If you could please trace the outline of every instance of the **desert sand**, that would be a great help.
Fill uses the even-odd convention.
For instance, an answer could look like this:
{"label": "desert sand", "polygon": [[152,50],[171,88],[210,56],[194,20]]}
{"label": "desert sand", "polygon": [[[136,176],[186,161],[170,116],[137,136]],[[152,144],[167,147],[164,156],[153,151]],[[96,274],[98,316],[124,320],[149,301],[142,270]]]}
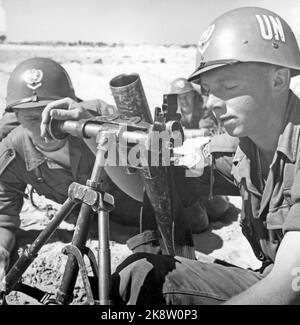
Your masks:
{"label": "desert sand", "polygon": [[[169,84],[175,78],[188,76],[194,68],[195,47],[136,45],[104,46],[100,47],[66,46],[43,46],[2,44],[0,48],[0,113],[2,113],[5,103],[6,84],[10,73],[17,63],[27,58],[35,56],[50,57],[62,64],[71,76],[77,96],[83,99],[100,98],[114,105],[114,101],[109,88],[109,81],[116,76],[123,73],[139,73],[149,105],[152,110],[162,104],[163,94],[169,91]],[[250,246],[241,233],[239,225],[239,215],[237,214],[224,220],[210,224],[209,230],[194,237],[196,252],[202,252],[242,267],[255,269],[259,267],[260,263],[253,254]],[[66,245],[71,242],[74,228],[74,220],[72,221],[64,221],[48,243],[43,246],[38,256],[24,274],[22,278],[23,282],[55,294],[63,274],[66,256],[61,253],[61,249]],[[57,211],[60,206],[42,197],[34,197],[41,209],[37,209],[31,205],[30,201],[26,199],[21,215],[21,229],[18,234],[19,243],[21,247],[20,252],[33,241],[50,220],[49,216]],[[112,270],[131,253],[124,242],[130,237],[130,233],[125,233],[119,226],[111,225],[111,252]],[[22,294],[11,292],[6,299],[11,304],[37,304],[34,300]],[[72,304],[78,304],[84,301],[85,294],[80,276],[79,275],[75,290],[75,298]],[[87,244],[95,253],[98,243],[96,234],[92,234]],[[229,197],[230,201],[237,209],[241,209],[241,199],[237,197]],[[298,79],[293,79],[292,88],[299,92]],[[47,205],[53,206],[49,213],[45,209]]]}

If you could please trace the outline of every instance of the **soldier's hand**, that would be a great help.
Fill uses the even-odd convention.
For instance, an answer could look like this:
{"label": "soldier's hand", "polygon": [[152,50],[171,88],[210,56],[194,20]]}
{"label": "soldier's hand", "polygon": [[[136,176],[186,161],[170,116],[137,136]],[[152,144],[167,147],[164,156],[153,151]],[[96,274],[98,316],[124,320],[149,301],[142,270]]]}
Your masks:
{"label": "soldier's hand", "polygon": [[204,169],[208,164],[208,160],[205,153],[205,145],[210,141],[210,137],[201,137],[199,138],[186,139],[181,147],[174,148],[174,157],[172,160],[175,166],[181,166],[187,169],[192,173],[190,176],[202,176]]}
{"label": "soldier's hand", "polygon": [[85,119],[93,116],[77,102],[70,98],[66,98],[58,100],[52,102],[46,106],[42,113],[42,119],[40,128],[41,130],[41,136],[50,139],[52,139],[47,130],[48,125],[51,119],[62,120],[76,120]]}

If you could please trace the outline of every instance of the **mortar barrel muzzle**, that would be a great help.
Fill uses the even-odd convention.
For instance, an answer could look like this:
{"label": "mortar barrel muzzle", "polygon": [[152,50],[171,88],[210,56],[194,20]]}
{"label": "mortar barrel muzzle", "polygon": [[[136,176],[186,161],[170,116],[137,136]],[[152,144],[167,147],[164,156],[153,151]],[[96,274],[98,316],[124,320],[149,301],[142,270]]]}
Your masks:
{"label": "mortar barrel muzzle", "polygon": [[140,117],[144,121],[153,124],[153,120],[146,97],[144,91],[142,83],[139,74],[135,73],[130,74],[122,74],[117,76],[111,80],[109,84],[119,113],[122,119],[129,119],[136,116]]}

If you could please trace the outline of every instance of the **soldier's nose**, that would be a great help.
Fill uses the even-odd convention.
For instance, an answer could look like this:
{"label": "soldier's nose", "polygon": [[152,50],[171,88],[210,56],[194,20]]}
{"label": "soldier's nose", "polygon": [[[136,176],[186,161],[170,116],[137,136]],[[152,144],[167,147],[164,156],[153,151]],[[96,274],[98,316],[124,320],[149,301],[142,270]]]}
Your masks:
{"label": "soldier's nose", "polygon": [[206,105],[207,109],[212,111],[217,110],[218,110],[218,113],[222,113],[222,114],[226,112],[226,105],[224,101],[213,95],[209,95],[209,96],[207,100]]}

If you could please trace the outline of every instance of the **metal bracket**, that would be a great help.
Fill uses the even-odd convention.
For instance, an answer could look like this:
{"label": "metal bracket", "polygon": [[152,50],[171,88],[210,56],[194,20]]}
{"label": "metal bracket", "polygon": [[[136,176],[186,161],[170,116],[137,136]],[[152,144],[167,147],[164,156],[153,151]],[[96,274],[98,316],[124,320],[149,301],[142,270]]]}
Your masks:
{"label": "metal bracket", "polygon": [[90,248],[86,247],[85,246],[84,253],[88,258],[92,269],[93,274],[95,278],[98,278],[98,266],[95,255],[94,254],[91,250]]}
{"label": "metal bracket", "polygon": [[104,192],[97,191],[88,186],[73,182],[70,186],[69,191],[69,197],[74,201],[79,201],[88,205],[96,212],[100,210],[103,210],[108,212],[112,210],[114,207],[114,197],[108,193]]}
{"label": "metal bracket", "polygon": [[95,305],[95,302],[92,291],[88,276],[88,273],[84,262],[83,257],[80,251],[76,246],[72,245],[67,245],[62,249],[62,253],[66,255],[72,254],[76,259],[78,264],[81,275],[86,293],[87,297],[87,303],[90,305]]}

